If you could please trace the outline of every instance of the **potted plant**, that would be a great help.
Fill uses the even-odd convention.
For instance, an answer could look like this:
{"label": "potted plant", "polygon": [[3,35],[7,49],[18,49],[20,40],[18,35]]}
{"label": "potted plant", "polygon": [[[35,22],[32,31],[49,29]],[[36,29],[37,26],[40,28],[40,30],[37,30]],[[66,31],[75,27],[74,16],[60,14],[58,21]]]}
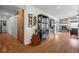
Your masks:
{"label": "potted plant", "polygon": [[38,28],[34,30],[34,34],[33,34],[31,42],[32,42],[31,45],[37,45],[41,44],[40,34],[39,36],[39,34],[41,30]]}
{"label": "potted plant", "polygon": [[36,29],[35,30],[35,34],[38,34],[42,31],[38,28]]}

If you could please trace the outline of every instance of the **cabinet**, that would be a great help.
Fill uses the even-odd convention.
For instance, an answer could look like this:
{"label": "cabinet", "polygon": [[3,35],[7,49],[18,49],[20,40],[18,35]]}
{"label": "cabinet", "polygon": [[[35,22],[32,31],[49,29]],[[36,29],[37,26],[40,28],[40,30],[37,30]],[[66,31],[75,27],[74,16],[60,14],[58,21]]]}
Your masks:
{"label": "cabinet", "polygon": [[42,40],[47,39],[47,38],[49,34],[49,17],[46,16],[42,14],[38,15],[38,27],[41,31],[40,36]]}

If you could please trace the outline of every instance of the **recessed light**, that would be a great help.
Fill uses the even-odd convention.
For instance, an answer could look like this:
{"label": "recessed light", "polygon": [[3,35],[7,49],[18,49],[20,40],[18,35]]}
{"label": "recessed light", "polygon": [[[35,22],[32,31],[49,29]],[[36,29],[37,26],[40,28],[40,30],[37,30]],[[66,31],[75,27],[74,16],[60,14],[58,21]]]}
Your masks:
{"label": "recessed light", "polygon": [[3,18],[8,18],[5,16],[3,16]]}
{"label": "recessed light", "polygon": [[5,13],[5,15],[9,15],[9,13]]}
{"label": "recessed light", "polygon": [[62,7],[58,6],[57,9],[60,9]]}

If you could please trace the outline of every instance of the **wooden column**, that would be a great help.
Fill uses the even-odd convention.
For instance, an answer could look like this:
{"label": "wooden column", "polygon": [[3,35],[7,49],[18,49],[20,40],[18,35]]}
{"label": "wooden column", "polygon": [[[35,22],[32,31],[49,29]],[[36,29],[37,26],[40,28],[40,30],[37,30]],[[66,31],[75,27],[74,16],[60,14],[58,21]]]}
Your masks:
{"label": "wooden column", "polygon": [[18,40],[22,43],[24,44],[24,10],[23,9],[19,9],[17,15],[17,40]]}

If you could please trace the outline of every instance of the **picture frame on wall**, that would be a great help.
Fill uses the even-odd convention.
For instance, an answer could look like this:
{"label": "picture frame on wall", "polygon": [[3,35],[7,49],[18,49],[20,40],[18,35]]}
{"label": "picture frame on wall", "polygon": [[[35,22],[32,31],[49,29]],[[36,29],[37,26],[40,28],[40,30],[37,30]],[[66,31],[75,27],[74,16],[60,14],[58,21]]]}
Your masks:
{"label": "picture frame on wall", "polygon": [[37,20],[35,15],[33,18],[33,22],[34,26],[36,26]]}
{"label": "picture frame on wall", "polygon": [[33,18],[32,14],[28,14],[28,27],[32,27],[32,16]]}

